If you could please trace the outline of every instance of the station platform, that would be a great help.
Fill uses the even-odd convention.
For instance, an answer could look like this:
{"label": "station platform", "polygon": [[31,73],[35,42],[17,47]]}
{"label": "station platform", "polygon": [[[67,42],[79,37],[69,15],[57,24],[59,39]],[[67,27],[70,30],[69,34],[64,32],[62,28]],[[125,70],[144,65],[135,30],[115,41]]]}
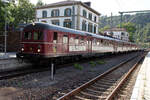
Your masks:
{"label": "station platform", "polygon": [[16,52],[12,52],[2,53],[0,51],[0,72],[7,71],[9,71],[23,68],[32,65],[29,63],[23,62],[19,62],[16,58]]}
{"label": "station platform", "polygon": [[16,52],[8,52],[6,53],[0,52],[0,60],[3,59],[7,59],[16,58]]}
{"label": "station platform", "polygon": [[138,74],[135,85],[132,92],[132,96],[131,96],[130,100],[150,100],[150,51],[145,58],[143,63]]}

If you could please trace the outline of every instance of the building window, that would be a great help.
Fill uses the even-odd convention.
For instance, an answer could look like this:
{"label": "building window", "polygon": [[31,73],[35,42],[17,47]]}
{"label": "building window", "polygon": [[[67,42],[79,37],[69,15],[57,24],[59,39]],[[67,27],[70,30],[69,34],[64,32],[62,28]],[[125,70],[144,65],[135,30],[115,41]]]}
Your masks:
{"label": "building window", "polygon": [[51,15],[52,17],[56,17],[59,16],[59,10],[57,9],[53,10],[52,9]]}
{"label": "building window", "polygon": [[47,17],[47,11],[42,11],[42,17],[45,18]]}
{"label": "building window", "polygon": [[88,26],[88,32],[92,32],[93,31],[93,27],[92,23],[89,23]]}
{"label": "building window", "polygon": [[95,23],[97,21],[97,17],[95,15],[94,19]]}
{"label": "building window", "polygon": [[82,30],[85,31],[86,31],[86,21],[83,20],[82,25]]}
{"label": "building window", "polygon": [[89,13],[89,17],[88,17],[91,21],[92,19],[92,13]]}
{"label": "building window", "polygon": [[71,10],[72,9],[68,8],[66,10],[65,8],[64,15],[65,16],[71,16]]}
{"label": "building window", "polygon": [[70,19],[66,19],[64,22],[64,27],[71,28],[71,25],[72,23]]}
{"label": "building window", "polygon": [[87,18],[85,17],[87,17],[87,13],[84,9],[83,12],[83,17]]}
{"label": "building window", "polygon": [[95,24],[94,27],[94,33],[96,33],[97,26]]}
{"label": "building window", "polygon": [[45,20],[43,20],[40,22],[47,23],[47,21]]}
{"label": "building window", "polygon": [[59,25],[59,20],[52,20],[52,24],[57,25]]}
{"label": "building window", "polygon": [[121,35],[125,35],[125,33],[123,32],[121,32]]}

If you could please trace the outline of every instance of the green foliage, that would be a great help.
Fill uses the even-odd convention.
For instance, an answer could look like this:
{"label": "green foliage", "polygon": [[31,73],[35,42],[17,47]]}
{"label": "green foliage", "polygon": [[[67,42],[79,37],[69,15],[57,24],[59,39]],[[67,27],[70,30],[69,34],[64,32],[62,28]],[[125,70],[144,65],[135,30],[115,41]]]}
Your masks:
{"label": "green foliage", "polygon": [[[136,28],[136,27],[134,23],[128,22],[127,23],[123,23],[121,24],[122,28],[125,28],[129,34],[129,40],[132,42],[134,42],[133,37],[134,32],[135,34]],[[120,23],[119,25],[116,26],[120,27]]]}
{"label": "green foliage", "polygon": [[4,30],[4,25],[6,20],[7,22],[7,24],[11,25],[16,26],[21,23],[28,23],[33,22],[31,21],[35,19],[35,6],[28,1],[30,0],[19,0],[17,5],[15,4],[13,3],[15,2],[10,2],[6,4],[6,3],[1,2],[1,0],[0,1],[0,23],[1,21],[0,26],[0,30]]}
{"label": "green foliage", "polygon": [[110,28],[110,27],[111,26],[107,25],[103,28],[101,28],[100,27],[99,32],[102,33],[106,30]]}
{"label": "green foliage", "polygon": [[74,67],[77,69],[82,70],[83,68],[84,67],[77,63],[73,65],[75,66]]}
{"label": "green foliage", "polygon": [[105,64],[105,61],[101,60],[97,61],[97,64]]}
{"label": "green foliage", "polygon": [[97,64],[93,61],[90,61],[89,64],[93,67],[97,66],[95,65]]}
{"label": "green foliage", "polygon": [[2,30],[4,27],[3,28],[5,20],[5,15],[4,17],[5,13],[5,7],[1,0],[0,1],[0,29]]}
{"label": "green foliage", "polygon": [[[137,14],[127,15],[127,14],[122,17],[123,21],[122,23],[124,28],[126,28],[129,33],[129,39],[133,42],[139,43],[139,44],[143,43],[148,42],[150,41],[150,37],[149,26],[148,24],[150,23],[150,13],[139,13]],[[100,18],[99,25],[100,27],[99,28],[100,32],[103,32],[100,30],[103,30],[103,28],[111,25],[111,17],[105,16],[101,16]],[[116,27],[120,26],[120,16],[112,16],[112,27]]]}
{"label": "green foliage", "polygon": [[38,3],[37,1],[36,7],[39,7],[45,5],[42,1],[43,0],[38,0]]}
{"label": "green foliage", "polygon": [[19,4],[17,7],[16,15],[17,13],[16,17],[15,17],[19,24],[20,23],[28,23],[32,22],[35,18],[35,8],[34,10],[35,6],[28,1],[30,0],[19,0]]}

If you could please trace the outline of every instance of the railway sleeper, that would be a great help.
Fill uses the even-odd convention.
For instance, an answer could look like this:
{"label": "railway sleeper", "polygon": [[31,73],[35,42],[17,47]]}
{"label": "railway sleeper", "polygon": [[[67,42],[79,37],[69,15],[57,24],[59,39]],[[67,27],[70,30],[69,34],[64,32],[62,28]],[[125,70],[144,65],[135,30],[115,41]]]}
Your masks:
{"label": "railway sleeper", "polygon": [[102,88],[99,87],[91,86],[92,89],[100,92],[108,91],[112,91],[112,88],[108,88],[100,87]]}
{"label": "railway sleeper", "polygon": [[102,81],[98,81],[95,83],[100,84],[111,85],[117,83],[115,82],[106,82]]}
{"label": "railway sleeper", "polygon": [[99,88],[102,87],[106,88],[115,87],[116,84],[104,84],[106,83],[102,84],[94,83],[93,85],[98,88],[99,86]]}
{"label": "railway sleeper", "polygon": [[71,100],[90,100],[92,99],[88,99],[80,96],[73,96],[75,97],[71,98]]}
{"label": "railway sleeper", "polygon": [[93,99],[91,100],[96,100],[100,97],[95,95],[93,95],[82,91],[76,96],[83,98],[85,99],[83,100],[91,99],[89,100]]}
{"label": "railway sleeper", "polygon": [[102,79],[97,82],[99,82],[100,81],[112,83],[117,81],[117,79],[111,79],[113,80],[109,79],[111,80],[107,79]]}

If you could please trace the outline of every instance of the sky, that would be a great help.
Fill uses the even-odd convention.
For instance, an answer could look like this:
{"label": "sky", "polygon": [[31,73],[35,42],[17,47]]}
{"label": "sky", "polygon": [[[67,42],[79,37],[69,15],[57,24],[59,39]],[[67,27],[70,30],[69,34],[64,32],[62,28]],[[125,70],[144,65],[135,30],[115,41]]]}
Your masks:
{"label": "sky", "polygon": [[[119,15],[118,12],[121,11],[129,11],[144,10],[150,10],[150,0],[81,0],[79,1],[86,2],[90,1],[91,3],[91,8],[92,8],[99,12],[100,13],[102,14],[100,15],[105,15],[110,16],[112,11],[113,16],[114,15]],[[63,0],[43,0],[41,1],[47,4],[53,3],[61,1],[65,1]],[[30,2],[36,4],[38,0],[30,0]],[[75,0],[78,1],[80,0]]]}

